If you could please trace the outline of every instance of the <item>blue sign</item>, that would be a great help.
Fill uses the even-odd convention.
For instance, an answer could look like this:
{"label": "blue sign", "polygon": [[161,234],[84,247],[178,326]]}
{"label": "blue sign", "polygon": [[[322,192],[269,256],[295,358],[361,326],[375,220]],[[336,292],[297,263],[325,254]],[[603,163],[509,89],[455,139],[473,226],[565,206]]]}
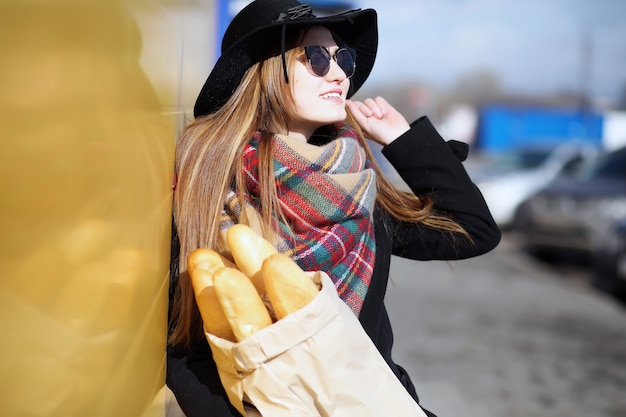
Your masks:
{"label": "blue sign", "polygon": [[490,151],[515,150],[531,146],[539,146],[550,147],[569,140],[575,140],[598,144],[602,142],[602,132],[603,118],[601,114],[575,109],[543,108],[528,106],[512,106],[492,105],[481,108],[477,141],[478,147]]}

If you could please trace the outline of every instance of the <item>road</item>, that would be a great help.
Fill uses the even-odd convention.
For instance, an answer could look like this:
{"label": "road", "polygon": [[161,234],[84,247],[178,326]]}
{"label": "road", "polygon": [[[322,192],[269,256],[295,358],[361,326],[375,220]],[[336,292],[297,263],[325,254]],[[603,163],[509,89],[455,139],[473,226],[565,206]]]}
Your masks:
{"label": "road", "polygon": [[587,282],[587,272],[572,268],[555,268],[535,261],[519,250],[513,237],[505,236],[500,246],[490,253],[477,258],[454,262],[417,262],[400,259],[393,260],[387,304],[395,332],[395,360],[406,368],[414,381],[423,406],[444,417],[625,417],[626,410],[626,307],[591,289]]}

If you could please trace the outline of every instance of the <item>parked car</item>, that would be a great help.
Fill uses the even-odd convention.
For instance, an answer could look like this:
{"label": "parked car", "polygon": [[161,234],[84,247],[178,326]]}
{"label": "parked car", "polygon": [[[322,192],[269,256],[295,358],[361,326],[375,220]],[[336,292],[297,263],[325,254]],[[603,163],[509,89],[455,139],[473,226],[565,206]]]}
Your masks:
{"label": "parked car", "polygon": [[578,176],[557,179],[529,198],[521,206],[516,221],[519,236],[526,248],[535,253],[544,255],[564,253],[575,253],[590,258],[607,250],[611,253],[615,251],[613,241],[620,230],[616,225],[626,219],[626,147],[606,154],[599,158],[591,168]]}
{"label": "parked car", "polygon": [[601,291],[614,296],[623,301],[626,301],[626,219],[621,219],[613,224],[608,233],[595,249],[593,255],[593,278],[592,282],[595,287]]}
{"label": "parked car", "polygon": [[596,159],[600,151],[596,145],[583,142],[568,142],[552,148],[531,148],[500,156],[480,169],[469,170],[470,175],[482,193],[496,223],[503,229],[511,228],[521,203],[550,182],[560,177],[576,175],[579,171]]}

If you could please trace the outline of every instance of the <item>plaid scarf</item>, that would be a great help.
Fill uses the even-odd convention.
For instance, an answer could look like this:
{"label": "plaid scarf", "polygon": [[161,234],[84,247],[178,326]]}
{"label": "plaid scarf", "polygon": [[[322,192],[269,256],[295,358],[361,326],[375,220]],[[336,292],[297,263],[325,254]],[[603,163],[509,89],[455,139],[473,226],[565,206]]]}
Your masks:
{"label": "plaid scarf", "polygon": [[[375,197],[375,173],[362,148],[356,139],[356,133],[344,125],[340,125],[338,138],[322,146],[318,146],[278,135],[274,140],[274,162],[273,166],[278,196],[287,224],[276,219],[274,229],[279,239],[278,250],[291,256],[305,271],[323,270],[331,277],[341,298],[358,316],[372,277],[375,255],[375,246],[372,216]],[[243,156],[247,190],[246,203],[259,213],[258,150],[260,134],[256,134],[245,148]],[[235,194],[231,192],[225,206],[222,228],[226,228],[235,222],[241,212],[241,207]]]}

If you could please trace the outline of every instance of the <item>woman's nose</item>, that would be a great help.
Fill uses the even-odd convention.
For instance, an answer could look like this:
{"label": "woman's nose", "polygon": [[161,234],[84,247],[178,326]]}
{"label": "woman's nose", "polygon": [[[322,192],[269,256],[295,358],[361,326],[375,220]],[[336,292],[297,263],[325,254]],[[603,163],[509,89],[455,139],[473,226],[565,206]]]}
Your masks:
{"label": "woman's nose", "polygon": [[337,63],[335,59],[330,58],[330,65],[328,73],[327,72],[326,77],[331,79],[333,80],[342,81],[347,78],[347,77],[345,73]]}

